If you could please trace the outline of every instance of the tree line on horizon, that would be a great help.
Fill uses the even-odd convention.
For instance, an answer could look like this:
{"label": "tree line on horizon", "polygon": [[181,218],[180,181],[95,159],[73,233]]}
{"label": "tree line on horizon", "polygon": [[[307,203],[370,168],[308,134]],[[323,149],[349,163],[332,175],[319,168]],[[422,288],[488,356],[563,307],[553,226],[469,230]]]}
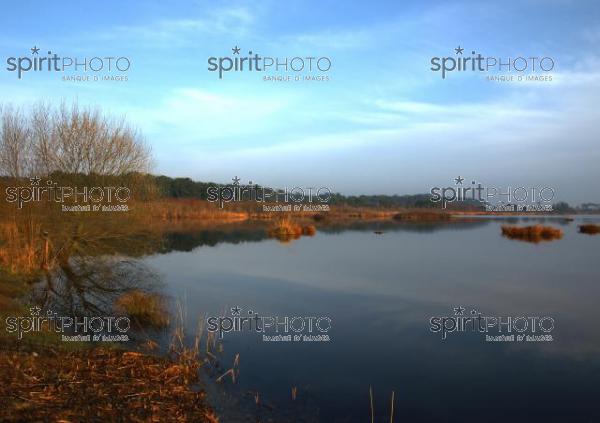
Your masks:
{"label": "tree line on horizon", "polygon": [[[64,102],[57,106],[39,102],[27,108],[21,108],[8,104],[0,104],[0,181],[8,183],[8,179],[24,181],[33,176],[49,178],[56,182],[78,185],[100,182],[135,187],[138,199],[167,198],[184,198],[207,199],[209,186],[224,186],[228,184],[195,181],[190,178],[170,177],[163,175],[152,175],[153,159],[151,150],[139,130],[129,124],[122,118],[114,118],[102,113],[98,108],[82,108],[75,102],[69,105]],[[440,208],[439,204],[431,202],[429,194],[399,195],[344,195],[334,192],[329,203],[356,207],[401,208]],[[451,209],[469,210],[481,208],[480,202],[466,202],[449,204]],[[562,212],[575,211],[568,203],[560,202],[555,205],[555,210]],[[594,210],[598,204],[588,203],[586,210]]]}

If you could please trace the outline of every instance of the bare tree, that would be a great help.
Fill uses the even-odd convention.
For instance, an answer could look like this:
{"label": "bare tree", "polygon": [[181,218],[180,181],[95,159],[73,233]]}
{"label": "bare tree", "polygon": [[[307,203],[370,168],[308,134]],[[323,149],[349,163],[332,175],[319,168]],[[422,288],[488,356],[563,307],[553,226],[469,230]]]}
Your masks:
{"label": "bare tree", "polygon": [[18,178],[27,175],[30,171],[32,167],[31,158],[31,130],[26,119],[20,111],[9,106],[0,109],[0,171],[6,175]]}
{"label": "bare tree", "polygon": [[32,108],[30,121],[32,133],[32,151],[34,167],[33,170],[37,175],[49,175],[53,170],[51,166],[56,160],[56,155],[53,149],[53,125],[51,115],[51,107],[47,104],[39,103]]}
{"label": "bare tree", "polygon": [[116,120],[106,116],[97,109],[88,108],[82,109],[76,103],[68,106],[63,103],[56,108],[46,104],[33,105],[27,114],[10,106],[0,109],[0,173],[21,178],[34,174],[41,176],[57,171],[73,174],[119,175],[130,172],[147,173],[151,166],[151,151],[138,131],[126,123],[124,119]]}

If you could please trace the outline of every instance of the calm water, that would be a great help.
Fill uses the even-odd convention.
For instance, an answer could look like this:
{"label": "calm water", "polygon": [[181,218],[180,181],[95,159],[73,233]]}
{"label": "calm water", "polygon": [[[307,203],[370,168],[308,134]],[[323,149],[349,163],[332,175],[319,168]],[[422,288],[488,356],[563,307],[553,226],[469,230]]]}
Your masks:
{"label": "calm water", "polygon": [[[166,292],[173,298],[182,298],[187,308],[187,327],[193,328],[204,315],[224,315],[234,306],[272,316],[328,316],[332,319],[331,342],[298,343],[266,342],[255,332],[228,333],[223,339],[222,368],[228,369],[236,353],[240,354],[240,379],[234,387],[229,381],[210,390],[223,421],[285,421],[370,422],[369,387],[374,391],[375,422],[389,422],[391,391],[395,392],[395,421],[400,422],[552,422],[600,422],[600,330],[597,325],[600,314],[600,237],[577,234],[577,223],[599,221],[579,216],[575,222],[546,221],[566,231],[561,240],[536,245],[500,237],[500,219],[450,224],[410,224],[364,225],[346,230],[321,230],[313,237],[305,237],[285,245],[251,230],[235,233],[172,235],[164,253],[148,257],[145,262],[164,277]],[[445,341],[440,334],[430,332],[430,316],[454,316],[453,308],[460,306],[491,316],[551,316],[555,322],[552,342],[486,342],[484,333],[451,333]],[[290,387],[298,386],[298,400],[291,402]],[[256,406],[253,392],[260,392],[260,406]],[[243,420],[235,413],[239,410],[252,417]],[[384,235],[373,234],[376,228],[384,229]],[[213,379],[219,372],[214,369],[209,377]]]}

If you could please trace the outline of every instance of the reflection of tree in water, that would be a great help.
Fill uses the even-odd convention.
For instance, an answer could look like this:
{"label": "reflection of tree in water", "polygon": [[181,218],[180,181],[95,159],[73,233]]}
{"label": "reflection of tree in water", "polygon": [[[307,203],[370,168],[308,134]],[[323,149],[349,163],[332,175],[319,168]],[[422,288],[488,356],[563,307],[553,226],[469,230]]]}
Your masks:
{"label": "reflection of tree in water", "polygon": [[163,237],[163,243],[162,248],[157,252],[162,253],[168,253],[172,251],[191,251],[200,246],[215,246],[222,243],[237,244],[244,242],[256,242],[264,240],[268,238],[265,230],[252,225],[244,229],[220,230],[205,230],[189,232],[178,232],[166,233]]}
{"label": "reflection of tree in water", "polygon": [[401,222],[391,221],[362,221],[347,223],[333,223],[319,227],[319,232],[328,233],[340,233],[348,231],[366,231],[370,232],[374,231],[393,232],[417,232],[430,233],[445,230],[459,230],[474,229],[491,223],[486,219],[462,219],[457,218],[447,221],[420,222],[414,221]]}
{"label": "reflection of tree in water", "polygon": [[[159,276],[153,272],[142,262],[115,251],[109,245],[115,244],[115,239],[91,232],[84,233],[81,228],[77,228],[74,235],[63,241],[60,246],[53,245],[47,261],[44,277],[37,283],[32,292],[32,302],[57,312],[73,316],[110,315],[115,300],[122,295],[135,290],[152,291],[158,288],[160,280]],[[128,239],[124,238],[119,241],[123,244],[128,244]]]}
{"label": "reflection of tree in water", "polygon": [[[206,246],[212,247],[221,244],[234,244],[260,242],[270,239],[268,232],[268,225],[263,222],[249,222],[230,229],[213,230],[209,229],[169,232],[164,233],[160,248],[156,248],[154,252],[164,254],[174,251],[192,251],[196,248]],[[380,231],[389,232],[400,231],[425,233],[446,230],[457,230],[474,229],[490,223],[489,219],[473,218],[457,219],[447,221],[423,222],[372,221],[340,222],[325,222],[316,224],[316,231],[326,233],[340,233],[348,231],[360,231],[367,232]],[[283,241],[295,239],[291,236],[287,239],[283,236]]]}

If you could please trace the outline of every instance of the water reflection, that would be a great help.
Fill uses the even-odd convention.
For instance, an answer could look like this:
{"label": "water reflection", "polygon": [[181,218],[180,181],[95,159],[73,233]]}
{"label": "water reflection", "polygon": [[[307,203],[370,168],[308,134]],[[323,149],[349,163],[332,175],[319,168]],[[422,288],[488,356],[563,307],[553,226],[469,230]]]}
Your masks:
{"label": "water reflection", "polygon": [[114,301],[124,294],[135,290],[152,291],[158,288],[160,279],[156,272],[152,271],[142,262],[121,257],[72,257],[67,260],[61,261],[60,265],[52,271],[47,273],[41,281],[37,283],[32,292],[31,303],[44,307],[68,316],[76,316],[111,315]]}
{"label": "water reflection", "polygon": [[[235,305],[267,315],[329,315],[333,322],[331,343],[265,343],[254,333],[236,333],[224,339],[223,362],[231,362],[237,353],[242,354],[239,384],[230,388],[238,393],[236,408],[253,409],[253,398],[246,392],[261,392],[261,397],[284,416],[275,421],[293,421],[290,388],[296,385],[305,402],[317,408],[319,422],[362,422],[370,420],[368,389],[373,385],[377,421],[389,421],[389,395],[393,389],[397,395],[397,421],[578,421],[572,416],[585,416],[593,420],[600,418],[595,399],[600,392],[595,380],[600,380],[600,332],[596,331],[599,260],[598,239],[577,233],[577,223],[589,218],[578,216],[575,223],[563,226],[564,238],[554,243],[540,244],[518,243],[500,236],[505,219],[472,219],[456,223],[360,223],[349,225],[317,225],[317,234],[283,246],[276,241],[263,238],[256,230],[238,228],[238,234],[245,242],[229,240],[220,233],[217,248],[195,248],[188,242],[184,250],[172,241],[170,253],[150,256],[144,262],[165,274],[167,291],[174,297],[187,298],[188,326],[193,327],[199,315],[219,315]],[[553,342],[513,344],[486,343],[480,333],[461,333],[444,340],[429,331],[429,317],[449,314],[459,305],[493,316],[550,315],[557,321]],[[227,402],[219,411],[225,421],[237,421]],[[229,390],[217,390],[214,398],[221,398]]]}
{"label": "water reflection", "polygon": [[[66,313],[78,315],[105,313],[119,295],[134,290],[159,290],[186,303],[185,327],[192,328],[206,315],[222,315],[229,307],[238,306],[268,315],[327,315],[333,320],[331,343],[265,343],[255,333],[241,332],[225,337],[219,360],[230,364],[238,353],[241,358],[239,384],[207,385],[223,421],[241,421],[240,415],[253,416],[255,420],[345,422],[369,422],[369,386],[373,386],[376,421],[389,421],[389,394],[396,392],[396,421],[516,422],[593,421],[600,419],[596,399],[600,391],[600,333],[595,326],[598,317],[600,238],[577,233],[577,225],[583,222],[598,223],[598,218],[578,216],[573,223],[563,222],[564,237],[555,243],[535,244],[514,242],[501,236],[502,224],[540,222],[540,217],[499,219],[470,218],[454,222],[355,222],[348,224],[318,222],[315,236],[301,238],[284,246],[267,236],[268,223],[234,224],[230,229],[183,229],[103,241],[98,237],[79,233],[66,255],[55,254],[57,264],[35,290],[36,299]],[[548,315],[556,320],[553,343],[486,343],[479,332],[454,334],[444,341],[428,329],[430,317],[450,315],[457,305],[493,316]],[[297,401],[290,399],[292,386],[298,389]],[[561,223],[554,218],[545,218],[548,224]],[[261,400],[257,406],[255,399],[257,391]]]}

